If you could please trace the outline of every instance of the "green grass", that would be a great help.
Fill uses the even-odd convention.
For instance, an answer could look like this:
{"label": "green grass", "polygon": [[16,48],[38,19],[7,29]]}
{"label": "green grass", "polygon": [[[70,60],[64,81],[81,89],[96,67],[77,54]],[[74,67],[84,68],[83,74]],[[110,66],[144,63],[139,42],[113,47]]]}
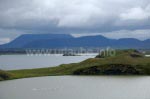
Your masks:
{"label": "green grass", "polygon": [[0,70],[0,81],[5,80],[11,79],[13,76],[12,74],[2,70]]}
{"label": "green grass", "polygon": [[[65,64],[59,65],[61,66],[45,68],[31,69],[18,70],[4,71],[10,74],[12,75],[8,78],[3,80],[11,79],[15,79],[33,77],[48,76],[67,75],[72,75],[76,74],[77,71],[80,76],[80,74],[87,75],[93,75],[93,71],[95,75],[105,75],[110,74],[112,75],[117,73],[115,72],[119,72],[116,74],[121,75],[127,74],[134,75],[150,75],[150,59],[149,57],[145,57],[140,53],[135,50],[118,50],[116,56],[102,58],[96,57],[98,58],[91,58],[86,60],[79,63]],[[139,73],[134,73],[134,70],[135,71]],[[132,70],[133,72],[131,72]]]}

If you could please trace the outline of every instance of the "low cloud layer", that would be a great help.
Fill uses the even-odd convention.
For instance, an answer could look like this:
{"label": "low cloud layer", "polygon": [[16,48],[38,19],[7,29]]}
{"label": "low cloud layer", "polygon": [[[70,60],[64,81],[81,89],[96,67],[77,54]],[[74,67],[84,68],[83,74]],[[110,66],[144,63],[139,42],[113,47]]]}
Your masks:
{"label": "low cloud layer", "polygon": [[146,29],[148,30],[131,30],[133,31],[129,30],[122,30],[109,32],[95,33],[83,33],[85,34],[81,33],[83,34],[79,33],[76,33],[72,34],[72,36],[77,37],[87,36],[91,36],[102,35],[108,38],[116,39],[125,38],[135,38],[140,40],[144,40],[150,38],[150,29]]}
{"label": "low cloud layer", "polygon": [[10,42],[10,39],[8,38],[0,38],[0,44],[4,44]]}
{"label": "low cloud layer", "polygon": [[[150,28],[150,0],[0,0],[0,36],[3,35],[7,34],[12,35],[28,33],[106,33],[105,35],[109,35],[107,33],[114,33],[119,38],[121,35],[126,37],[128,37],[123,34],[130,35],[130,32],[132,37],[142,39],[148,39],[150,34],[149,30]],[[123,31],[121,32],[116,32],[114,31]],[[140,35],[144,35],[142,37],[138,36]],[[123,32],[125,29],[126,33]],[[139,30],[143,30],[139,32]],[[16,33],[13,32],[16,31]],[[134,33],[134,35],[131,34]]]}

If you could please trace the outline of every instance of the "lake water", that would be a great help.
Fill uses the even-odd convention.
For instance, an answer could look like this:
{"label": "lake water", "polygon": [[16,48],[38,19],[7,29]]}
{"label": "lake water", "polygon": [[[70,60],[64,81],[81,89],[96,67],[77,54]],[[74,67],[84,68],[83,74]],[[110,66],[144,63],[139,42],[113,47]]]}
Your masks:
{"label": "lake water", "polygon": [[150,57],[150,55],[145,55],[146,57]]}
{"label": "lake water", "polygon": [[61,64],[76,63],[82,61],[86,59],[95,57],[95,55],[91,54],[91,55],[75,56],[63,56],[59,54],[55,55],[45,56],[43,55],[39,56],[35,56],[19,55],[1,55],[0,58],[0,69],[7,70],[22,69],[40,68],[45,67],[50,67],[57,66]]}
{"label": "lake water", "polygon": [[150,77],[148,76],[48,76],[46,77],[28,78],[8,81],[4,81],[0,82],[0,99],[150,99]]}

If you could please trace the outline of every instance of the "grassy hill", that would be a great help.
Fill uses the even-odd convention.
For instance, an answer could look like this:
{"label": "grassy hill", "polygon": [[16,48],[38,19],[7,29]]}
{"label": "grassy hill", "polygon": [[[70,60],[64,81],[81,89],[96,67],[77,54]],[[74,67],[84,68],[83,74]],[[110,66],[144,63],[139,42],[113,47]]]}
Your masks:
{"label": "grassy hill", "polygon": [[0,71],[0,81],[5,80],[11,79],[13,77],[11,73],[1,70]]}
{"label": "grassy hill", "polygon": [[45,68],[32,69],[16,70],[8,71],[6,72],[13,75],[7,79],[11,79],[23,78],[32,77],[46,76],[67,75],[150,75],[150,57],[146,57],[142,54],[139,52],[135,50],[119,50],[116,52],[116,56],[110,56],[105,57],[100,55],[96,56],[96,58],[91,58],[86,60],[79,63],[65,64],[59,65],[61,66]]}

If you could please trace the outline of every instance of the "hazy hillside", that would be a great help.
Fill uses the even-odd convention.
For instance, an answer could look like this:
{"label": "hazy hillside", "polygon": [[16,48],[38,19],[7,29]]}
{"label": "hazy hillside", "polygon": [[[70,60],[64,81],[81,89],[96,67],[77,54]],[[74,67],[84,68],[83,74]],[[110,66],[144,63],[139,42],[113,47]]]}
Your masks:
{"label": "hazy hillside", "polygon": [[70,47],[106,47],[110,46],[108,47],[119,48],[150,48],[150,40],[141,41],[136,39],[130,38],[121,39],[117,40],[115,39],[111,39],[101,36],[87,36],[83,37],[76,38],[62,39],[53,39],[37,40],[32,42],[25,45],[24,48],[53,48]]}
{"label": "hazy hillside", "polygon": [[137,39],[131,38],[115,39],[110,39],[103,36],[87,36],[75,38],[69,35],[63,34],[41,34],[35,35],[31,34],[29,35],[23,35],[19,37],[13,41],[7,44],[0,46],[0,48],[56,48],[73,47],[106,47],[121,48],[137,48],[135,49],[141,48],[143,49],[150,48],[150,40],[141,41]]}
{"label": "hazy hillside", "polygon": [[11,42],[7,44],[1,45],[0,48],[22,48],[24,45],[29,44],[32,42],[36,41],[37,40],[42,40],[40,41],[47,39],[51,39],[66,38],[72,38],[72,36],[67,34],[26,34],[22,35],[18,37],[14,40]]}

